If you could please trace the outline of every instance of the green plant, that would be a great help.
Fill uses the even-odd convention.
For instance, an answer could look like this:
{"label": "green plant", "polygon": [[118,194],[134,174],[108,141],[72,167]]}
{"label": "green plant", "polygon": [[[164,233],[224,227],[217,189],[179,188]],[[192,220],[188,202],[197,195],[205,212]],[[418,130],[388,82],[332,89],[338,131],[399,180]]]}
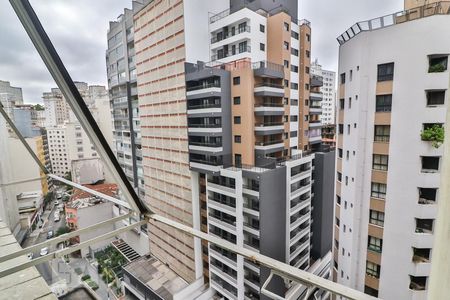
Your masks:
{"label": "green plant", "polygon": [[436,124],[431,127],[425,129],[421,132],[421,136],[422,140],[432,142],[432,146],[436,148],[439,148],[442,144],[444,140],[444,129],[442,125]]}
{"label": "green plant", "polygon": [[54,192],[48,192],[44,197],[44,203],[46,204],[51,202],[53,198]]}
{"label": "green plant", "polygon": [[81,278],[82,281],[86,281],[86,280],[91,278],[91,277],[88,273],[87,275],[83,275]]}
{"label": "green plant", "polygon": [[90,285],[88,286],[91,287],[94,291],[97,290],[99,288],[98,284],[96,282],[89,278],[90,279],[85,280],[86,284]]}
{"label": "green plant", "polygon": [[69,231],[70,233],[70,228],[66,226],[64,226],[60,228],[56,231],[56,236],[57,236],[68,233]]}
{"label": "green plant", "polygon": [[79,267],[75,268],[75,272],[79,275],[83,274],[82,273],[82,272],[81,268],[77,268]]}
{"label": "green plant", "polygon": [[431,65],[429,68],[429,73],[444,72],[445,70],[445,66],[443,64],[437,63],[439,64]]}

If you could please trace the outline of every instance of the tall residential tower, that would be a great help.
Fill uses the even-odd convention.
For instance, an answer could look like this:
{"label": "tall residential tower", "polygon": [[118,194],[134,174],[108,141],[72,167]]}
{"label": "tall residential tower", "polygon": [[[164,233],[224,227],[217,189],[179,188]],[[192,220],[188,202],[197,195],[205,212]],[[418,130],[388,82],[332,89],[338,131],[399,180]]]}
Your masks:
{"label": "tall residential tower", "polygon": [[447,116],[449,82],[448,59],[450,52],[450,39],[447,33],[450,23],[450,2],[431,1],[405,1],[405,11],[357,24],[340,36],[339,77],[338,146],[334,246],[334,280],[383,299],[426,299],[431,265],[433,261],[433,245],[440,192],[441,171],[444,153],[442,145],[443,129]]}

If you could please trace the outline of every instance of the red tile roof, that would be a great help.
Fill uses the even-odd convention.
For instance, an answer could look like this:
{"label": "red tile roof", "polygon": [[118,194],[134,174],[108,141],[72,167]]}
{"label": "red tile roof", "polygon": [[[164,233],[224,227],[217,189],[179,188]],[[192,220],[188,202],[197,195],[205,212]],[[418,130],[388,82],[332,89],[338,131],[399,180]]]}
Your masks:
{"label": "red tile roof", "polygon": [[[117,194],[117,184],[98,184],[94,185],[83,185],[83,186],[101,193],[110,196],[116,196]],[[73,195],[72,196],[70,200],[73,201],[78,199],[82,199],[92,197],[93,195],[87,192],[78,189],[74,189]]]}

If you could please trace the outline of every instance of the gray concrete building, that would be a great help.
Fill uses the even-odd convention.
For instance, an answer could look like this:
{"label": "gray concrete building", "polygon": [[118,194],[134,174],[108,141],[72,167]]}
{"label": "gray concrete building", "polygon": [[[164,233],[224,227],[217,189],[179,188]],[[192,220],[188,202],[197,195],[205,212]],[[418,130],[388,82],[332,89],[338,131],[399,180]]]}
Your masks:
{"label": "gray concrete building", "polygon": [[145,197],[142,161],[141,139],[139,113],[137,86],[137,78],[135,62],[133,14],[150,1],[146,0],[133,1],[133,9],[125,8],[123,14],[120,15],[116,21],[111,21],[107,35],[108,43],[108,48],[106,52],[106,60],[110,105],[112,110],[113,126],[113,148],[121,166],[123,168],[128,179],[138,191],[141,198]]}
{"label": "gray concrete building", "polygon": [[23,104],[23,100],[22,89],[19,87],[14,87],[10,85],[10,82],[0,80],[0,100],[9,116],[12,117],[12,110],[14,106],[19,104]]}

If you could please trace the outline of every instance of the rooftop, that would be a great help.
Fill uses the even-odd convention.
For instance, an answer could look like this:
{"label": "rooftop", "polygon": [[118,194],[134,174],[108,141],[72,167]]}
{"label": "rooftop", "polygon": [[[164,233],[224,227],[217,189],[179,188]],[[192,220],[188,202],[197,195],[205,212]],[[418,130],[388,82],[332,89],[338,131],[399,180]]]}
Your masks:
{"label": "rooftop", "polygon": [[[31,267],[0,278],[0,299],[42,299],[40,300],[58,299],[52,293],[50,289],[35,267]],[[0,257],[22,249],[6,224],[0,220]],[[23,263],[28,261],[27,256],[22,256],[0,263],[0,271],[1,271],[19,263]]]}
{"label": "rooftop", "polygon": [[450,14],[450,1],[443,1],[429,4],[411,9],[398,12],[388,15],[356,23],[337,38],[338,43],[342,45],[353,38],[361,32],[370,31],[388,27],[395,25],[431,16],[436,15],[446,15]]}
{"label": "rooftop", "polygon": [[[103,183],[104,184],[88,185],[83,185],[83,186],[109,196],[113,197],[117,195],[118,187],[117,189],[117,184],[113,184]],[[93,197],[92,194],[88,193],[88,192],[76,189],[75,188],[73,194],[71,198],[71,202],[76,200],[83,199],[88,199]]]}
{"label": "rooftop", "polygon": [[167,266],[153,256],[147,255],[126,265],[123,268],[125,272],[135,277],[147,287],[158,295],[163,299],[171,299],[178,292],[188,286],[187,282],[186,282]]}

